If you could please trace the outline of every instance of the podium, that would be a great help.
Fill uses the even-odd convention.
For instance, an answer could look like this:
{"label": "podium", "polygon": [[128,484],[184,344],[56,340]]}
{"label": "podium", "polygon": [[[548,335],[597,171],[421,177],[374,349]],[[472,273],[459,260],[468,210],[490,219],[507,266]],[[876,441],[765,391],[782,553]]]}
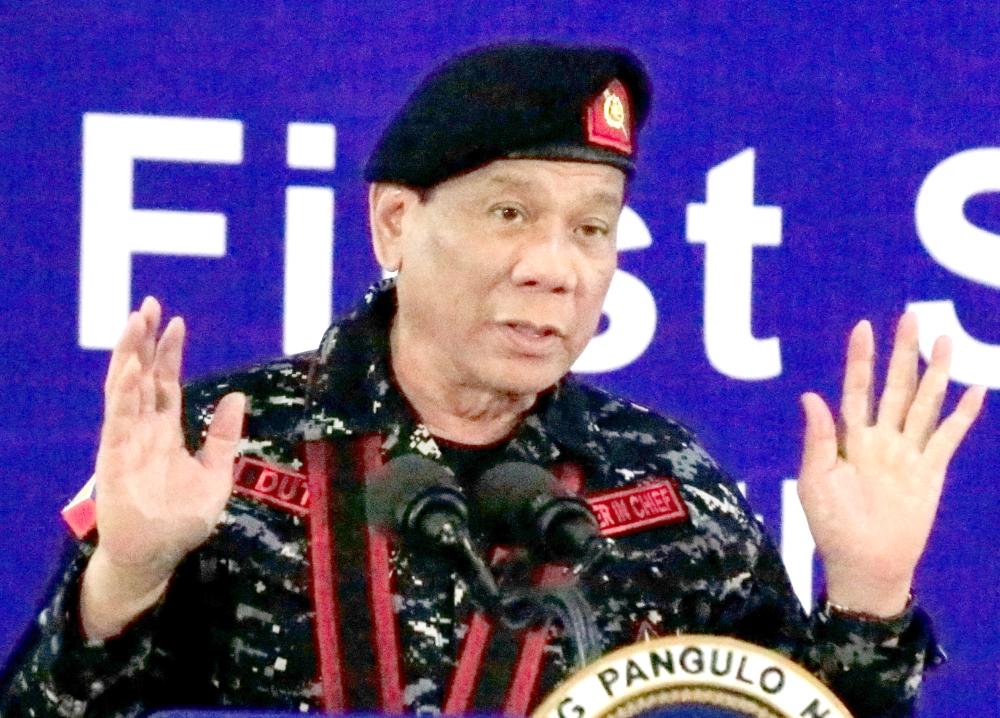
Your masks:
{"label": "podium", "polygon": [[[852,718],[840,700],[812,674],[786,657],[765,648],[727,637],[694,634],[653,639],[626,646],[602,657],[568,677],[532,712],[532,718]],[[290,718],[304,714],[300,712],[228,709],[204,710],[180,710],[157,711],[146,718]],[[370,712],[343,714],[352,718],[381,718],[384,714]]]}
{"label": "podium", "polygon": [[[251,708],[247,709],[234,708],[224,709],[174,709],[162,710],[151,713],[145,714],[144,718],[301,718],[308,715],[317,715],[299,712],[256,709]],[[359,713],[353,712],[342,714],[351,718],[386,718],[386,714],[374,712],[366,713]]]}

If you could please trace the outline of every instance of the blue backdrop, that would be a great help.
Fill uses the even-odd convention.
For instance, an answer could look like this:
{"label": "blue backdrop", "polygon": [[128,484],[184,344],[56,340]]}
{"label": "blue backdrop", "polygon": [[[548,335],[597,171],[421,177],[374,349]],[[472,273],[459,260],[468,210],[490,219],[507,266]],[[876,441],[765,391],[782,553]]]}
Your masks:
{"label": "blue backdrop", "polygon": [[897,315],[913,303],[921,314],[924,347],[941,331],[955,338],[954,395],[963,383],[990,385],[985,412],[955,460],[917,588],[952,659],[930,678],[922,704],[925,715],[998,715],[1000,579],[996,554],[1000,458],[1000,200],[1000,16],[993,3],[822,3],[654,2],[610,3],[522,2],[475,7],[463,2],[383,3],[82,2],[4,3],[0,12],[0,222],[2,230],[0,368],[7,389],[0,455],[7,476],[0,494],[0,661],[37,608],[64,533],[57,512],[92,471],[108,342],[122,325],[127,307],[151,292],[189,321],[189,377],[304,348],[317,341],[328,314],[349,308],[378,273],[368,248],[362,164],[386,121],[425,72],[457,51],[500,39],[539,38],[627,45],[645,61],[654,79],[654,101],[622,237],[621,271],[610,294],[605,331],[580,362],[594,381],[688,422],[747,493],[783,546],[787,564],[806,603],[819,587],[790,482],[797,468],[802,422],[796,396],[811,388],[836,402],[846,335],[858,318],[871,317],[883,356]]}

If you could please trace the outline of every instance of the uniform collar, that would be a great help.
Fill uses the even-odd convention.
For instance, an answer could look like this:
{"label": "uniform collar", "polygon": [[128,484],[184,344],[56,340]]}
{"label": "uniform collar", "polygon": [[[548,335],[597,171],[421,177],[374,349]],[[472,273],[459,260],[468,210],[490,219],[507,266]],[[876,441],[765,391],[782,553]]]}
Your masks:
{"label": "uniform collar", "polygon": [[[384,280],[367,291],[363,302],[356,311],[331,326],[324,336],[311,372],[303,431],[307,439],[374,433],[384,434],[387,450],[401,443],[404,450],[412,449],[438,459],[439,454],[431,436],[416,417],[395,383],[389,363],[389,328],[396,309],[396,292],[393,280]],[[551,389],[540,395],[537,403],[514,434],[511,443],[511,457],[547,465],[567,459],[594,461],[602,458],[597,426],[583,388],[570,377],[564,377]]]}

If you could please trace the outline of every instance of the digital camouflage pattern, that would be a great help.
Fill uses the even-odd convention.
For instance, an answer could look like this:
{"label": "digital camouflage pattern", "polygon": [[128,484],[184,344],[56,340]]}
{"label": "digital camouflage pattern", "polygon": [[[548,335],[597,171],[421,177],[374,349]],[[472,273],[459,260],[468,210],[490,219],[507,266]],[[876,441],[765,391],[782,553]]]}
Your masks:
{"label": "digital camouflage pattern", "polygon": [[[642,634],[709,633],[731,635],[777,650],[805,665],[835,690],[858,717],[910,715],[925,665],[941,660],[925,615],[917,608],[895,622],[865,622],[823,610],[806,617],[792,591],[777,551],[732,483],[683,426],[568,378],[541,400],[505,449],[503,458],[549,466],[571,460],[585,471],[584,493],[593,493],[669,475],[679,481],[690,519],[618,539],[625,556],[581,577],[577,592],[590,607],[602,653],[632,642]],[[4,718],[59,716],[132,717],[159,706],[224,705],[271,707],[313,712],[321,706],[308,575],[307,518],[234,494],[209,542],[185,559],[162,602],[113,641],[84,644],[76,615],[78,579],[91,549],[86,543],[72,549],[63,580],[10,670],[0,709]],[[188,444],[198,446],[215,400],[228,391],[241,390],[251,399],[241,454],[300,469],[300,442],[322,438],[340,445],[362,435],[379,433],[385,458],[413,452],[441,461],[439,446],[415,418],[390,378],[387,331],[396,298],[389,282],[369,292],[364,308],[328,331],[319,350],[186,387]],[[391,556],[395,607],[402,657],[405,710],[431,715],[441,712],[474,606],[464,583],[441,560],[394,545]],[[351,707],[374,707],[370,642],[362,609],[343,628]],[[502,704],[511,655],[520,637],[497,629],[488,650],[474,705],[486,711]],[[564,632],[552,625],[541,677],[532,699],[532,706],[578,663]],[[364,595],[362,570],[342,575],[341,596]],[[515,582],[524,569],[524,555],[495,567],[503,582]],[[345,512],[339,520],[361,526],[357,513]]]}

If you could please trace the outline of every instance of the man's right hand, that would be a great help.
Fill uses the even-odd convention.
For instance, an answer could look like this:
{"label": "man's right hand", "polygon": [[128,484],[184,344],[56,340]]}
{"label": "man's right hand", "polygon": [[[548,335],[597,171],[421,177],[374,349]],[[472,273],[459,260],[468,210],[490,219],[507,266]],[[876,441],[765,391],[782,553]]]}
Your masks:
{"label": "man's right hand", "polygon": [[170,577],[185,555],[208,539],[232,490],[234,453],[241,434],[245,397],[237,392],[224,396],[217,405],[202,449],[193,456],[186,450],[181,423],[180,369],[185,328],[182,318],[172,318],[157,341],[162,308],[154,298],[147,296],[138,312],[131,313],[122,337],[112,353],[105,385],[105,414],[96,464],[98,545],[85,571],[81,593],[81,621],[86,638],[97,640],[112,637],[161,598]]}

